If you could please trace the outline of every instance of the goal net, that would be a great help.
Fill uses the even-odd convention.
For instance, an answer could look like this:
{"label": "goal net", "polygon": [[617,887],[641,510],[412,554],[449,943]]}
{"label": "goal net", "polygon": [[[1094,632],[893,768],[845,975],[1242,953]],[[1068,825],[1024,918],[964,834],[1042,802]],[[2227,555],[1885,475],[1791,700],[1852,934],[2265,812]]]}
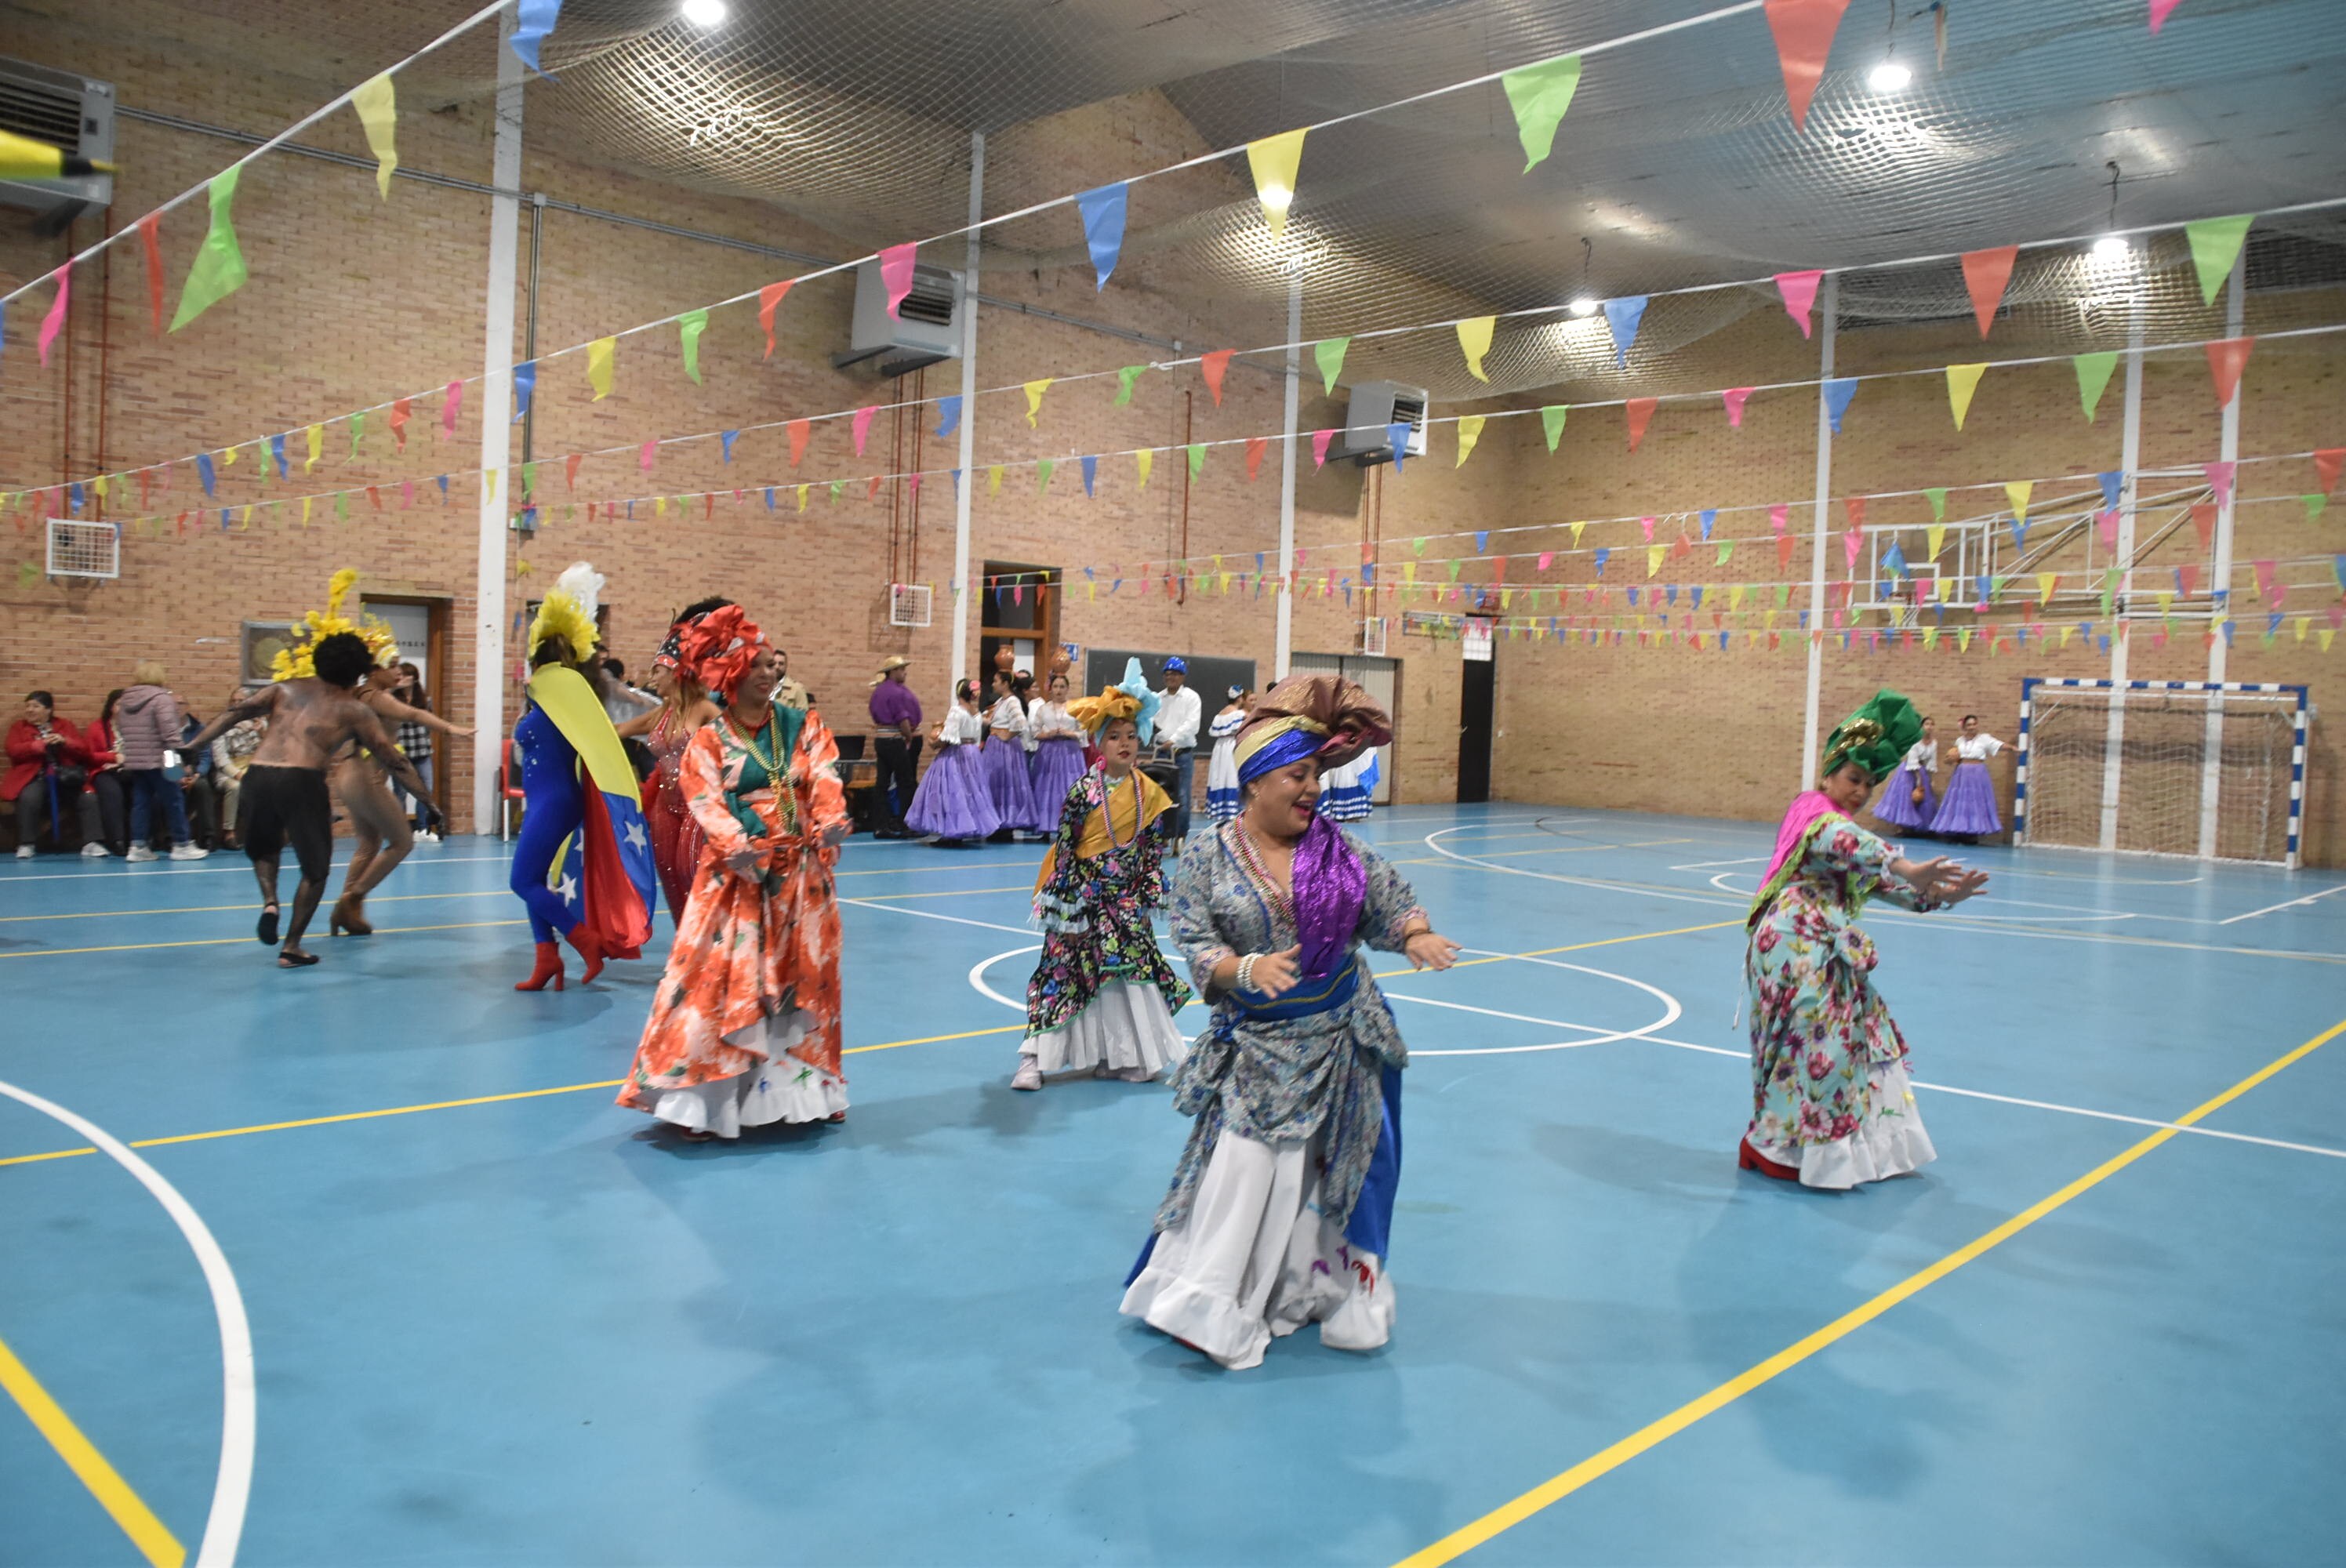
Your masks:
{"label": "goal net", "polygon": [[2110,682],[2034,678],[2024,681],[2014,830],[2015,842],[2296,865],[2306,718],[2305,687],[2293,686],[2141,682],[2116,687]]}

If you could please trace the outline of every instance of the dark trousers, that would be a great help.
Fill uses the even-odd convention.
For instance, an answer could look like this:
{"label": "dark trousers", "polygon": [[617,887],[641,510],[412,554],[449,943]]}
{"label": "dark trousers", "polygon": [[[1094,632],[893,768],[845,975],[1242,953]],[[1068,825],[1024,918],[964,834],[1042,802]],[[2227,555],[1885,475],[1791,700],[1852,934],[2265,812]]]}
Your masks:
{"label": "dark trousers", "polygon": [[17,844],[38,846],[44,843],[59,851],[77,850],[80,841],[80,820],[77,800],[55,788],[55,779],[46,772],[35,776],[26,786],[14,803]]}
{"label": "dark trousers", "polygon": [[125,853],[128,848],[127,800],[121,775],[115,769],[102,769],[92,775],[90,790],[82,797],[81,809],[83,840],[101,843],[117,856]]}
{"label": "dark trousers", "polygon": [[1173,750],[1171,759],[1175,772],[1175,789],[1171,791],[1173,809],[1173,834],[1177,844],[1186,839],[1190,830],[1191,800],[1195,786],[1195,748]]}
{"label": "dark trousers", "polygon": [[917,786],[918,744],[898,736],[879,736],[875,747],[877,772],[872,790],[875,831],[900,834],[905,830],[903,817],[913,800]]}
{"label": "dark trousers", "polygon": [[124,769],[130,794],[130,836],[134,846],[146,844],[159,823],[171,847],[190,842],[184,797],[178,784],[166,779],[162,769]]}

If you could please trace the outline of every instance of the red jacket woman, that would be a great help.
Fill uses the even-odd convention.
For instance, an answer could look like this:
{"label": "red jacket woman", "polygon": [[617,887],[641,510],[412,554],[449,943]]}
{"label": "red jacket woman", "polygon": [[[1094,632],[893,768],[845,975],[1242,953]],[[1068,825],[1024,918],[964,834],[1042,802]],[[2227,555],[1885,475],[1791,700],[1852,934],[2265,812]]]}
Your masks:
{"label": "red jacket woman", "polygon": [[[41,771],[46,762],[53,759],[60,765],[87,766],[79,733],[70,722],[56,715],[46,703],[34,700],[46,694],[36,694],[26,701],[26,717],[15,721],[6,731],[5,747],[8,764],[5,776],[0,776],[0,800],[14,801]],[[62,743],[53,748],[48,741],[53,738]],[[36,706],[40,711],[37,718],[33,715]]]}

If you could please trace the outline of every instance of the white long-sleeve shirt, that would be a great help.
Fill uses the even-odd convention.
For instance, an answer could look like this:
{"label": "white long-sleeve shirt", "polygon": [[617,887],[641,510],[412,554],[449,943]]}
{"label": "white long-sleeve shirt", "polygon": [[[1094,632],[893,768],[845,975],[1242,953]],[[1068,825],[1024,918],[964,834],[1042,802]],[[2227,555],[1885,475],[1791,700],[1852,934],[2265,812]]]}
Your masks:
{"label": "white long-sleeve shirt", "polygon": [[1005,695],[994,703],[988,718],[988,723],[994,731],[1006,732],[1006,738],[1024,741],[1026,736],[1027,725],[1025,708],[1015,695]]}
{"label": "white long-sleeve shirt", "polygon": [[1934,770],[1937,756],[1936,744],[1933,739],[1918,740],[1906,753],[1901,766],[1926,774]]}
{"label": "white long-sleeve shirt", "polygon": [[1159,692],[1159,706],[1155,721],[1155,744],[1175,750],[1192,749],[1196,747],[1202,721],[1202,705],[1197,690],[1185,684],[1180,689]]}
{"label": "white long-sleeve shirt", "polygon": [[1973,736],[1959,736],[1954,743],[1959,761],[1984,761],[2004,748],[2000,739],[1983,732]]}
{"label": "white long-sleeve shirt", "polygon": [[940,733],[940,739],[945,743],[970,744],[981,740],[986,732],[985,721],[981,715],[970,711],[956,703],[947,713]]}
{"label": "white long-sleeve shirt", "polygon": [[1037,697],[1028,709],[1028,733],[1034,740],[1061,737],[1080,738],[1082,731],[1070,716],[1066,706]]}

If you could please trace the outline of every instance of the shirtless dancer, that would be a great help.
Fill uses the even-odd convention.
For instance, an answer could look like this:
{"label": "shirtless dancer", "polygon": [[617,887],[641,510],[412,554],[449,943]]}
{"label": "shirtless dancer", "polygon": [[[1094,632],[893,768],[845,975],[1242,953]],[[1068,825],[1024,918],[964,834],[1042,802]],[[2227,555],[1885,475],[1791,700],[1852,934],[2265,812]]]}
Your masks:
{"label": "shirtless dancer", "polygon": [[[328,776],[352,824],[353,843],[342,896],[329,912],[330,934],[345,930],[362,937],[373,932],[363,912],[363,901],[413,849],[414,834],[407,815],[387,788],[384,762],[380,754],[363,754],[353,740],[328,763]],[[390,724],[413,721],[460,739],[476,732],[402,702],[391,693],[402,676],[398,666],[373,667],[354,695]]]}
{"label": "shirtless dancer", "polygon": [[332,814],[325,771],[336,750],[353,740],[382,760],[403,787],[421,798],[426,787],[376,714],[353,693],[374,662],[366,643],[355,634],[339,633],[319,639],[311,654],[316,677],[283,680],[255,690],[209,722],[181,748],[192,754],[239,721],[259,718],[269,722],[240,787],[243,844],[265,899],[255,933],[263,943],[276,943],[279,936],[278,870],[281,847],[291,841],[301,872],[278,964],[287,970],[317,963],[318,958],[300,944],[331,874]]}

